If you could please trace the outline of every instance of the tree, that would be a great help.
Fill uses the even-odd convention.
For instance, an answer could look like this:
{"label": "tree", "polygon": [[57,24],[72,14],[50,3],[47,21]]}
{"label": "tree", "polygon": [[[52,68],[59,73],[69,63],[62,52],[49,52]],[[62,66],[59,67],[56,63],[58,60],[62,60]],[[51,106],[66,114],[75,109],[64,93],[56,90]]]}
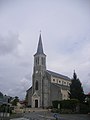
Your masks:
{"label": "tree", "polygon": [[19,103],[19,99],[16,95],[12,102],[13,107],[14,106],[17,106],[18,101]]}
{"label": "tree", "polygon": [[81,102],[83,102],[85,98],[85,97],[82,85],[79,79],[78,79],[76,74],[74,70],[74,72],[72,82],[70,86],[70,99],[77,99]]}

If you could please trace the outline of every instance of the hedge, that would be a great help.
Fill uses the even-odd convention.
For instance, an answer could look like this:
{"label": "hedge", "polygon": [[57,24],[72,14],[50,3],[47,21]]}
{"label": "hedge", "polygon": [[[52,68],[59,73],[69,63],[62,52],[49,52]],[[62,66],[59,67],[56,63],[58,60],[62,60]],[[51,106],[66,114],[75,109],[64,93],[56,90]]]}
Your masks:
{"label": "hedge", "polygon": [[79,101],[75,99],[70,99],[72,100],[66,100],[58,101],[54,101],[52,102],[53,106],[53,108],[58,108],[58,104],[60,104],[60,108],[63,109],[71,109],[76,108],[77,104],[78,106]]}

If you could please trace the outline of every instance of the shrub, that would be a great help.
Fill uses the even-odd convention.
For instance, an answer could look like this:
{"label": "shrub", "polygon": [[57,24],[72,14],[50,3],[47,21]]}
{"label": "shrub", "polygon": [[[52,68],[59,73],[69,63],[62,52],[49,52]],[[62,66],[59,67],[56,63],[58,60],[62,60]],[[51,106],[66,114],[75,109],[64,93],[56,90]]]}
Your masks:
{"label": "shrub", "polygon": [[[60,104],[60,110],[63,111],[64,110],[69,111],[69,114],[72,110],[72,112],[76,112],[76,109],[79,103],[79,101],[75,99],[70,99],[72,100],[66,100],[58,101],[54,101],[52,102],[53,106],[53,108],[59,109],[58,108],[58,104]],[[77,109],[77,111],[78,111],[78,110]]]}
{"label": "shrub", "polygon": [[85,114],[89,112],[89,106],[87,104],[83,103],[84,104],[80,104],[80,113],[81,113]]}

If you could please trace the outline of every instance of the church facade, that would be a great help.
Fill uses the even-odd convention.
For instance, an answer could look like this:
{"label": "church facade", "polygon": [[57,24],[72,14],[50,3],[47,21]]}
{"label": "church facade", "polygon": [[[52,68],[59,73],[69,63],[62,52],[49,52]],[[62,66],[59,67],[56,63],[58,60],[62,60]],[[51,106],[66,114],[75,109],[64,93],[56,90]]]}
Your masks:
{"label": "church facade", "polygon": [[40,33],[39,40],[36,54],[34,56],[34,64],[33,68],[32,83],[32,87],[30,87],[27,91],[27,98],[28,106],[30,106],[34,108],[40,108],[38,107],[44,108],[48,108],[46,107],[52,106],[52,101],[56,100],[60,100],[69,99],[68,93],[70,89],[71,79],[68,77],[64,75],[62,75],[60,74],[46,69],[46,55],[44,54],[41,35]]}

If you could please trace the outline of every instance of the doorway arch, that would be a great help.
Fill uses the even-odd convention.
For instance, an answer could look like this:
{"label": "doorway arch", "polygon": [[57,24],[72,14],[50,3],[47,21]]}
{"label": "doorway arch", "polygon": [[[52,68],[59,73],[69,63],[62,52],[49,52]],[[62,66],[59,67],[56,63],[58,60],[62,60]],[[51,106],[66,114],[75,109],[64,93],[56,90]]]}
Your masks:
{"label": "doorway arch", "polygon": [[38,100],[36,98],[35,103],[35,108],[38,108]]}

